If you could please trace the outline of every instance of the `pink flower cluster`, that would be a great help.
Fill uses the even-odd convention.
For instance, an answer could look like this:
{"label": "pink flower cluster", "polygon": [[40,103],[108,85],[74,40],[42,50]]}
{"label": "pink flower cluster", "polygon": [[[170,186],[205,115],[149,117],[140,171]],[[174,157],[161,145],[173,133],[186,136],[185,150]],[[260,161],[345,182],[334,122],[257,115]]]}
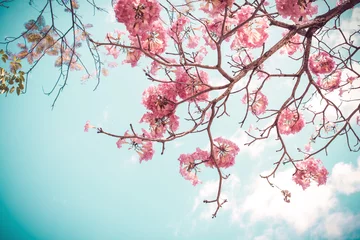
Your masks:
{"label": "pink flower cluster", "polygon": [[197,173],[198,172],[195,161],[207,161],[209,158],[209,153],[206,151],[204,151],[199,148],[197,148],[195,152],[191,154],[181,154],[178,160],[180,161],[180,174],[187,180],[191,181],[194,186],[199,183],[202,183],[198,180]]}
{"label": "pink flower cluster", "polygon": [[329,54],[325,52],[320,52],[310,56],[309,61],[309,65],[310,69],[313,73],[317,75],[320,74],[325,74],[329,73],[333,70],[335,66],[335,62]]}
{"label": "pink flower cluster", "polygon": [[97,128],[89,123],[91,122],[89,121],[87,121],[84,127],[84,132],[88,132],[89,128]]}
{"label": "pink flower cluster", "polygon": [[[212,49],[216,49],[216,45],[214,41],[215,40],[216,41],[219,36],[221,36],[222,32],[222,28],[224,17],[219,15],[211,19],[207,19],[205,23],[206,23],[206,28],[202,27],[203,38],[205,41],[206,45],[210,46]],[[238,22],[237,16],[235,15],[236,16],[226,18],[226,21],[224,27],[224,34],[225,34],[232,29],[232,26],[235,26]],[[226,41],[230,41],[230,38],[227,38]],[[212,39],[209,35],[209,32],[212,37]]]}
{"label": "pink flower cluster", "polygon": [[[266,108],[268,104],[268,100],[266,96],[259,91],[253,93],[251,93],[248,98],[248,95],[244,95],[242,102],[246,105],[249,97],[249,103],[248,103],[250,107],[249,107],[254,115],[259,115],[265,113]],[[255,100],[253,99],[256,98]]]}
{"label": "pink flower cluster", "polygon": [[203,11],[211,16],[215,16],[221,13],[223,13],[226,7],[231,7],[234,1],[235,0],[203,0],[203,2],[204,2],[200,8]]}
{"label": "pink flower cluster", "polygon": [[[125,32],[120,31],[116,29],[113,33],[108,33],[105,39],[105,41],[107,41],[113,43],[119,43],[122,36],[125,35]],[[117,59],[120,53],[120,51],[119,47],[112,45],[106,45],[105,48],[107,51],[107,55],[111,55],[115,58],[113,59]]]}
{"label": "pink flower cluster", "polygon": [[173,133],[178,129],[179,125],[179,120],[178,122],[179,117],[174,114],[170,114],[169,116],[165,116],[161,117],[157,115],[152,112],[148,112],[143,115],[143,116],[140,121],[140,123],[144,122],[149,124],[150,126],[150,133],[152,137],[158,138],[162,137],[167,130],[169,130]]}
{"label": "pink flower cluster", "polygon": [[341,73],[343,73],[339,70],[336,71],[330,75],[322,78],[322,77],[319,76],[318,78],[317,85],[323,89],[325,90],[332,91],[337,88],[339,87],[341,80]]}
{"label": "pink flower cluster", "polygon": [[301,186],[302,186],[303,190],[304,190],[311,185],[310,184],[311,180],[312,180],[318,183],[318,186],[326,184],[328,172],[327,170],[322,164],[321,160],[320,160],[312,157],[308,158],[303,161],[296,163],[296,167],[300,170],[297,170],[293,177],[293,181]]}
{"label": "pink flower cluster", "polygon": [[[301,38],[300,35],[296,34],[290,39],[288,43],[283,46],[280,50],[280,54],[284,54],[285,53],[289,55],[292,55],[299,50],[302,50]],[[285,31],[283,34],[284,37],[288,32],[289,31]]]}
{"label": "pink flower cluster", "polygon": [[[214,144],[213,148],[215,160],[218,167],[221,168],[227,168],[234,165],[235,163],[235,158],[237,154],[238,154],[240,150],[238,146],[233,142],[229,140],[225,139],[221,137],[217,137],[219,138],[214,139]],[[215,166],[214,160],[212,159],[211,159],[205,163],[206,166],[213,167]]]}
{"label": "pink flower cluster", "polygon": [[171,83],[162,83],[156,86],[151,86],[144,91],[143,96],[142,102],[145,107],[149,110],[153,112],[155,116],[163,117],[169,115],[174,112],[176,105],[176,98],[177,94],[175,84]]}
{"label": "pink flower cluster", "polygon": [[168,31],[168,35],[177,43],[180,43],[183,39],[184,37],[185,36],[180,34],[184,31],[185,25],[189,23],[190,22],[188,18],[184,16],[180,16],[176,21],[174,21],[172,25]]}
{"label": "pink flower cluster", "polygon": [[156,86],[151,86],[143,92],[143,96],[142,103],[147,109],[151,111],[144,114],[140,121],[140,122],[144,122],[149,123],[151,129],[150,133],[152,137],[162,137],[166,131],[174,132],[178,129],[179,125],[178,117],[175,115],[176,101],[177,94],[176,87],[174,83],[163,83]]}
{"label": "pink flower cluster", "polygon": [[296,110],[292,110],[288,108],[284,108],[286,109],[282,110],[278,118],[277,126],[279,130],[280,134],[284,134],[286,135],[298,133],[305,125],[305,123],[302,114],[300,113]]}
{"label": "pink flower cluster", "polygon": [[[266,17],[260,18],[255,18],[248,22],[243,26],[237,30],[236,35],[231,45],[231,48],[234,49],[242,47],[255,48],[261,47],[268,38],[268,34],[266,30],[269,28],[269,23]],[[249,19],[252,15],[255,9],[250,6],[243,6],[239,12],[238,10],[237,18],[238,22],[236,24],[242,23]]]}
{"label": "pink flower cluster", "polygon": [[[122,147],[122,144],[130,144],[129,150],[130,149],[134,149],[139,156],[140,164],[142,161],[146,161],[151,160],[154,154],[153,145],[151,141],[148,141],[137,138],[127,138],[123,139],[119,138],[119,139],[116,143],[117,147],[120,148]],[[149,138],[151,138],[150,134],[146,131],[147,130],[142,129],[143,135],[142,133],[142,137]],[[125,132],[124,136],[129,136],[128,132],[129,131]],[[125,140],[129,139],[129,143]]]}
{"label": "pink flower cluster", "polygon": [[[208,84],[208,74],[205,72],[201,70],[198,71],[193,74],[189,71],[186,71],[181,68],[179,68],[176,72],[176,89],[178,94],[180,98],[185,99],[187,99],[201,92],[205,91],[209,88],[207,84]],[[208,99],[208,92],[205,92],[205,93],[198,95],[194,98],[189,100],[189,101],[193,101],[195,100],[200,101],[204,101]]]}
{"label": "pink flower cluster", "polygon": [[[191,181],[194,186],[200,182],[197,176],[197,172],[199,172],[198,165],[204,163],[206,167],[215,167],[215,163],[209,152],[197,148],[195,152],[190,154],[181,154],[178,160],[180,161],[180,174],[187,180]],[[213,150],[216,163],[219,168],[227,168],[234,165],[236,156],[240,150],[236,144],[229,140],[225,139],[221,137],[217,137],[219,138],[214,139],[214,143]]]}
{"label": "pink flower cluster", "polygon": [[276,2],[276,7],[278,12],[281,16],[285,18],[290,17],[290,19],[296,23],[300,22],[301,21],[307,21],[308,17],[313,15],[317,13],[318,11],[318,7],[313,5],[312,1],[310,0],[275,0]]}
{"label": "pink flower cluster", "polygon": [[151,28],[153,23],[159,19],[160,13],[160,5],[157,0],[118,0],[114,7],[115,15],[118,22],[125,24],[126,27],[129,33],[134,36],[139,33],[149,31]]}

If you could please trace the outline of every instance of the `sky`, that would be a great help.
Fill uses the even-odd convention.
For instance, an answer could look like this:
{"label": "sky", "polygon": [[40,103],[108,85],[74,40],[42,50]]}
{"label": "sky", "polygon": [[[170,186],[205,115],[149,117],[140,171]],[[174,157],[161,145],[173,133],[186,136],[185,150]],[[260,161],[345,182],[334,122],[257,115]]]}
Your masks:
{"label": "sky", "polygon": [[[103,77],[99,86],[94,92],[96,81],[92,79],[85,82],[81,80],[82,73],[72,72],[67,85],[57,101],[55,107],[51,108],[55,95],[43,94],[53,86],[58,72],[51,61],[45,61],[35,68],[30,77],[26,94],[0,96],[0,107],[2,114],[0,124],[3,128],[0,138],[0,239],[8,240],[119,239],[286,239],[360,239],[360,153],[349,152],[343,138],[338,139],[332,144],[326,157],[324,153],[318,154],[329,172],[328,183],[323,186],[312,185],[305,191],[290,180],[294,169],[283,165],[273,181],[284,189],[290,190],[292,194],[291,203],[285,203],[280,192],[258,176],[261,172],[269,172],[279,155],[275,151],[279,145],[271,139],[256,143],[248,147],[243,145],[250,140],[238,124],[241,115],[238,110],[242,96],[235,96],[228,102],[232,115],[216,124],[213,130],[214,134],[226,137],[239,144],[240,150],[235,166],[226,170],[231,176],[224,183],[222,198],[229,200],[213,220],[211,216],[217,206],[201,202],[216,196],[218,175],[214,170],[204,169],[199,177],[204,182],[194,187],[179,174],[178,158],[180,154],[193,152],[196,147],[207,148],[205,136],[189,136],[167,145],[164,155],[160,155],[161,145],[155,145],[155,155],[151,161],[139,163],[137,154],[126,147],[116,148],[116,139],[98,134],[94,131],[84,132],[84,124],[88,119],[93,124],[111,132],[121,134],[128,130],[130,122],[136,124],[146,110],[141,104],[142,91],[151,84],[144,75],[142,69],[146,64],[140,63],[138,69],[119,63],[119,67],[111,70],[108,77]],[[23,30],[23,23],[36,16],[44,1],[36,1],[30,6],[27,1],[13,1],[8,9],[0,8],[0,17],[3,24],[0,30],[0,40],[7,36],[14,36]],[[123,27],[115,21],[111,11],[110,1],[98,1],[98,4],[108,10],[109,14],[96,12],[93,16],[93,9],[84,1],[80,1],[80,12],[84,21],[95,25],[90,31],[96,39],[102,40],[107,32]],[[360,24],[360,8],[356,7],[345,14],[343,25],[347,30]],[[286,138],[290,147],[294,149],[307,143],[304,134]],[[267,91],[272,93],[273,104],[282,100],[278,90],[279,84],[269,84]],[[58,10],[55,21],[66,26],[66,14]],[[284,56],[278,56],[278,62],[270,64],[269,69],[288,62]],[[280,83],[284,92],[292,86],[290,80]],[[210,83],[220,84],[222,80],[215,75]],[[288,67],[296,69],[296,64]]]}

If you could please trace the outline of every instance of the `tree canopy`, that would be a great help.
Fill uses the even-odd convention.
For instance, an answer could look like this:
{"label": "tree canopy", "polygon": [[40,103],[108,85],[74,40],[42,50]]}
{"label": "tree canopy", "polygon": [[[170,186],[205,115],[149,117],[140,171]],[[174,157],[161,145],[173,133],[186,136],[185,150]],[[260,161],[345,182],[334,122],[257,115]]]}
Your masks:
{"label": "tree canopy", "polygon": [[[293,169],[292,180],[306,190],[312,182],[318,185],[327,184],[328,171],[318,157],[320,153],[328,151],[338,138],[349,151],[359,152],[360,146],[360,55],[359,26],[350,26],[346,28],[342,25],[343,16],[357,6],[360,0],[319,1],[297,0],[254,1],[212,0],[195,1],[121,0],[112,0],[113,12],[119,28],[98,39],[92,35],[92,24],[83,21],[81,10],[83,5],[91,5],[94,14],[109,12],[97,4],[96,0],[48,0],[43,3],[29,1],[30,6],[36,5],[38,15],[24,23],[24,31],[13,37],[6,37],[1,43],[0,91],[2,95],[16,94],[20,97],[32,85],[28,84],[31,73],[41,61],[51,61],[58,72],[52,76],[54,80],[53,88],[44,93],[54,97],[52,106],[56,108],[56,101],[67,101],[61,94],[75,70],[82,73],[81,81],[94,84],[94,89],[101,85],[101,79],[112,74],[113,69],[129,64],[136,71],[143,71],[144,79],[152,83],[144,90],[141,102],[145,109],[141,119],[133,119],[139,124],[129,123],[128,127],[123,126],[122,132],[93,125],[88,120],[84,128],[85,132],[92,131],[112,137],[118,148],[126,146],[138,154],[140,162],[149,161],[159,154],[166,154],[166,147],[168,143],[190,135],[204,141],[193,147],[193,152],[181,154],[178,158],[180,174],[194,186],[201,183],[201,170],[215,172],[219,178],[217,192],[213,199],[205,199],[204,203],[215,203],[212,217],[216,217],[220,209],[228,200],[221,197],[222,187],[231,173],[231,168],[238,160],[238,153],[247,147],[267,139],[275,141],[274,153],[279,158],[272,164],[273,170],[259,176],[271,186],[279,189],[285,202],[291,202],[291,189],[283,189],[281,185],[275,185],[272,180],[283,165],[290,165]],[[213,132],[214,125],[226,129],[233,126],[227,122],[237,123],[237,128],[243,128],[251,139],[242,147],[228,136]],[[66,11],[68,19],[56,18],[56,11]],[[131,84],[136,88],[138,79],[123,79],[124,84]],[[11,0],[0,1],[0,7],[11,7]],[[160,153],[155,152],[155,144],[160,146]],[[141,99],[130,99],[137,103]]]}

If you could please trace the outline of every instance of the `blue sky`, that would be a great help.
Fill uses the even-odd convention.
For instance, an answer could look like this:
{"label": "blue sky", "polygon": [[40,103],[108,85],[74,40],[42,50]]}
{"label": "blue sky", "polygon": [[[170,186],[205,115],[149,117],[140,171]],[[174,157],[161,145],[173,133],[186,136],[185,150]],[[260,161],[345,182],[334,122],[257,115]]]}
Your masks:
{"label": "blue sky", "polygon": [[[228,104],[234,114],[215,125],[214,134],[229,138],[238,143],[241,149],[235,166],[226,172],[232,175],[225,183],[222,196],[229,201],[220,211],[216,219],[210,219],[215,206],[202,204],[203,199],[212,199],[217,189],[217,172],[205,168],[199,177],[204,183],[194,187],[179,175],[178,156],[182,153],[190,153],[197,147],[205,148],[208,144],[203,136],[189,136],[167,145],[165,155],[160,155],[161,146],[156,144],[154,157],[151,161],[140,164],[135,152],[116,148],[116,140],[93,132],[83,133],[83,126],[87,120],[112,132],[121,134],[127,130],[130,123],[137,123],[145,111],[140,103],[143,90],[150,85],[140,68],[147,66],[141,62],[139,68],[122,65],[110,72],[110,76],[103,78],[98,89],[93,91],[96,81],[90,80],[84,84],[81,80],[82,73],[72,72],[68,83],[52,111],[51,105],[55,95],[48,96],[42,93],[52,87],[58,70],[48,61],[39,65],[31,75],[26,95],[1,97],[0,106],[2,113],[0,124],[3,128],[0,137],[0,239],[17,239],[21,240],[40,239],[156,239],[347,239],[360,239],[360,154],[348,152],[343,139],[336,140],[329,150],[329,156],[318,154],[330,173],[328,185],[319,187],[315,185],[304,191],[291,181],[292,169],[287,166],[281,168],[274,182],[283,188],[292,191],[292,202],[288,204],[282,201],[281,193],[258,177],[260,173],[271,170],[278,156],[275,152],[278,144],[271,139],[246,147],[242,145],[249,140],[238,124],[241,114],[238,110],[242,96],[235,96]],[[8,9],[0,8],[0,17],[3,23],[0,33],[1,41],[6,36],[13,36],[22,31],[23,23],[36,15],[34,8],[29,6],[27,1],[14,1]],[[93,17],[93,11],[85,2],[80,5],[85,21],[95,25],[91,32],[96,39],[102,40],[106,33],[121,27],[108,14],[98,13]],[[292,136],[286,139],[293,150],[306,144],[305,136],[311,129],[296,137]],[[345,27],[359,24],[359,7],[346,14]],[[273,94],[273,103],[280,101],[276,84],[269,84],[267,91]],[[98,1],[100,5],[111,11],[109,1]],[[278,56],[278,62],[269,68],[288,61],[284,56]],[[66,26],[65,14],[59,11],[58,19]],[[290,81],[281,83],[283,90],[290,89]],[[215,75],[211,83],[218,84],[222,81]],[[41,8],[41,1],[35,1],[35,8]]]}

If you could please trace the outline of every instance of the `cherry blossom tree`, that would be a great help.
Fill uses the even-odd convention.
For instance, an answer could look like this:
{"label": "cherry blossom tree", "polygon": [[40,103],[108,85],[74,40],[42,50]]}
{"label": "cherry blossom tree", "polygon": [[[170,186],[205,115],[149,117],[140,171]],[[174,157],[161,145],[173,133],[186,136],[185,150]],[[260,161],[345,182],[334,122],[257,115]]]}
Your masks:
{"label": "cherry blossom tree", "polygon": [[[53,88],[47,94],[55,93],[54,105],[67,82],[71,71],[84,71],[83,81],[96,80],[98,86],[101,76],[111,74],[111,68],[121,68],[121,64],[130,64],[135,70],[143,70],[145,78],[154,84],[143,91],[142,104],[146,108],[137,126],[132,124],[120,134],[91,125],[88,120],[83,130],[96,129],[97,133],[113,137],[118,149],[125,145],[139,155],[139,161],[151,161],[156,155],[153,147],[158,143],[161,147],[161,154],[166,154],[166,144],[189,135],[205,134],[208,141],[194,148],[193,152],[181,154],[178,159],[180,175],[194,186],[201,183],[200,169],[217,172],[219,181],[217,195],[211,200],[204,200],[204,203],[215,203],[213,218],[227,200],[221,197],[221,188],[231,172],[231,168],[238,160],[237,155],[242,149],[260,141],[271,138],[279,143],[280,148],[273,150],[281,154],[270,173],[259,176],[279,189],[286,202],[290,202],[291,189],[284,189],[272,183],[272,179],[283,163],[290,165],[294,168],[293,180],[305,190],[313,181],[319,185],[326,184],[328,172],[316,155],[327,151],[337,138],[345,142],[349,151],[360,151],[360,126],[360,83],[359,26],[347,29],[342,29],[343,13],[355,9],[360,0],[340,0],[336,3],[325,0],[281,0],[269,1],[261,0],[247,1],[223,0],[169,1],[147,0],[113,0],[112,5],[119,28],[107,34],[102,41],[91,36],[91,24],[83,23],[79,13],[80,4],[91,4],[95,11],[106,11],[93,0],[47,0],[37,18],[25,23],[25,30],[19,36],[5,39],[0,53],[6,66],[0,68],[1,79],[0,92],[6,95],[16,91],[18,95],[25,92],[29,74],[43,59],[53,57],[55,66],[61,70]],[[215,136],[212,131],[214,123],[230,116],[228,101],[239,96],[240,119],[235,119],[251,139],[245,146],[239,146],[227,136]],[[64,32],[57,27],[57,20],[54,16],[55,5],[66,11],[72,22]],[[307,140],[303,147],[292,147],[287,144],[287,135],[299,136],[304,133],[304,129],[308,129]],[[289,91],[280,91],[282,102],[274,101],[273,93],[268,89],[276,89],[286,79],[292,79]],[[94,63],[92,72],[83,62],[78,49],[88,49]],[[280,55],[297,70],[289,71],[287,66],[271,67]],[[50,11],[50,25],[45,24],[44,11]],[[216,73],[223,79],[218,84],[213,79]],[[7,7],[11,1],[0,1],[0,6]],[[137,66],[140,61],[148,67],[141,69]],[[24,61],[29,66],[28,70],[22,70]],[[180,109],[186,109],[187,114],[183,115]],[[318,102],[319,106],[314,108],[314,102]]]}

